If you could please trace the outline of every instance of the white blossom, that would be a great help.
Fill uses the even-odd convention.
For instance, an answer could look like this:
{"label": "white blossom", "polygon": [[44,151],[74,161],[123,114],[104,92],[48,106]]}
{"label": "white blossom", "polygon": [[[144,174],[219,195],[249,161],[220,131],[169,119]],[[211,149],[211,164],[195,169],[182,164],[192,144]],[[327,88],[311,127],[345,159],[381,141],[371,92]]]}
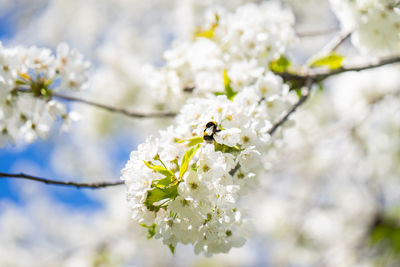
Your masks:
{"label": "white blossom", "polygon": [[331,4],[334,11],[337,15],[343,26],[343,28],[354,31],[352,35],[352,42],[364,55],[381,56],[395,55],[400,53],[400,35],[398,34],[400,29],[400,9],[395,5],[395,1],[389,0],[369,0],[361,1],[339,0],[330,0]]}
{"label": "white blossom", "polygon": [[[263,95],[269,96],[275,93],[279,93],[282,81],[269,73],[268,66],[270,62],[278,59],[295,39],[293,28],[294,19],[291,12],[283,8],[275,1],[258,4],[248,4],[238,7],[233,13],[221,8],[210,8],[206,14],[207,21],[193,33],[194,37],[180,42],[176,42],[172,48],[164,53],[165,64],[159,71],[152,68],[148,73],[148,85],[145,90],[150,89],[154,97],[154,105],[173,110],[178,110],[188,98],[197,96],[203,97],[211,93],[224,93],[225,83],[224,73],[226,72],[233,90],[241,90],[245,87],[257,83]],[[264,81],[259,80],[265,74]]]}
{"label": "white blossom", "polygon": [[[158,137],[149,138],[144,144],[139,145],[138,150],[133,152],[122,173],[122,177],[128,188],[128,201],[136,221],[155,228],[155,238],[161,238],[164,244],[174,247],[179,243],[186,244],[194,244],[196,253],[202,252],[208,256],[216,253],[227,252],[230,248],[243,245],[245,239],[243,226],[244,222],[238,204],[239,198],[253,186],[255,174],[260,170],[260,154],[269,144],[269,136],[265,129],[269,129],[271,125],[269,118],[277,119],[276,112],[262,101],[262,94],[255,85],[241,90],[230,100],[225,96],[209,96],[205,98],[193,98],[183,106],[174,126],[160,132]],[[285,96],[281,87],[281,92],[276,91],[276,97],[268,101],[277,101]],[[203,142],[203,134],[213,137],[211,142]],[[187,169],[181,178],[181,170],[186,163]],[[206,128],[211,121],[214,126]],[[189,152],[191,156],[184,161]],[[192,140],[196,142],[188,146]],[[196,152],[190,152],[197,147]]]}
{"label": "white blossom", "polygon": [[74,120],[77,116],[69,116],[64,104],[50,99],[52,91],[69,89],[74,90],[80,90],[86,86],[88,75],[87,71],[90,64],[82,59],[84,57],[75,50],[71,50],[64,42],[58,46],[56,57],[52,54],[51,50],[45,48],[31,47],[24,47],[20,46],[12,48],[3,47],[0,42],[0,124],[2,128],[2,140],[1,145],[5,145],[5,140],[16,141],[22,137],[27,142],[33,142],[37,137],[46,138],[50,131],[52,125],[58,116],[66,121],[62,129],[67,129],[67,125],[71,119]]}

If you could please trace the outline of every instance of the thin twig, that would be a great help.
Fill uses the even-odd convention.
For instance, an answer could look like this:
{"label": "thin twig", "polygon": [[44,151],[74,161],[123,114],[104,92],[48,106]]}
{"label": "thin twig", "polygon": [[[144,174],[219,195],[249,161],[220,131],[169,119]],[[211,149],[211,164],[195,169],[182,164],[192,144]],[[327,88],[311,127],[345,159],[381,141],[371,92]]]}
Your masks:
{"label": "thin twig", "polygon": [[[119,113],[125,115],[129,117],[138,118],[146,118],[167,117],[172,117],[176,115],[176,113],[170,112],[141,112],[128,110],[124,108],[120,108],[83,99],[78,97],[64,95],[56,92],[52,92],[51,95],[52,98],[56,98],[74,102],[86,104],[112,112]],[[19,87],[14,90],[19,92],[28,93],[32,92],[28,89]]]}
{"label": "thin twig", "polygon": [[89,183],[61,181],[53,180],[22,173],[17,174],[9,173],[4,173],[0,172],[0,178],[10,178],[25,179],[40,182],[47,184],[59,185],[76,187],[77,188],[87,188],[94,189],[103,188],[107,187],[120,185],[124,183],[123,181],[111,182],[107,182]]}
{"label": "thin twig", "polygon": [[345,42],[351,35],[353,31],[352,30],[348,30],[350,31],[343,32],[336,36],[332,41],[327,44],[324,48],[326,51],[331,52],[337,50],[341,44]]}
{"label": "thin twig", "polygon": [[[303,104],[307,99],[309,95],[309,92],[314,81],[310,78],[308,78],[305,83],[305,85],[303,89],[302,90],[302,94],[300,98],[285,114],[282,118],[275,123],[273,125],[270,130],[268,130],[269,135],[273,135],[279,127],[283,125],[289,118],[291,114],[295,112],[297,108]],[[239,163],[228,173],[233,177],[240,168],[240,165]]]}
{"label": "thin twig", "polygon": [[321,80],[327,78],[327,77],[339,74],[346,72],[355,71],[361,71],[379,67],[391,64],[400,63],[400,56],[396,56],[396,57],[387,58],[379,60],[375,62],[368,64],[355,66],[345,67],[340,68],[335,70],[327,71],[328,70],[323,71],[323,70],[311,72],[311,76],[310,77],[314,79]]}
{"label": "thin twig", "polygon": [[240,168],[241,167],[239,163],[237,163],[237,164],[234,168],[229,171],[229,174],[232,176],[236,175],[235,174]]}
{"label": "thin twig", "polygon": [[314,61],[331,53],[337,50],[341,44],[342,44],[351,36],[352,32],[351,30],[348,31],[339,33],[328,43],[318,52],[316,53],[312,56],[306,61],[306,65],[308,66],[314,62]]}
{"label": "thin twig", "polygon": [[319,36],[331,34],[339,30],[340,29],[336,27],[332,27],[332,28],[318,30],[302,31],[296,31],[296,35],[301,38],[314,37],[319,37]]}
{"label": "thin twig", "polygon": [[306,82],[305,88],[303,88],[301,97],[300,98],[286,113],[280,120],[276,122],[268,132],[271,135],[273,135],[279,127],[285,123],[289,118],[291,114],[295,112],[297,108],[303,104],[307,99],[308,98],[310,89],[313,83],[313,80],[309,78],[308,78]]}
{"label": "thin twig", "polygon": [[166,117],[172,117],[176,115],[176,113],[170,112],[145,112],[131,111],[123,108],[119,108],[107,105],[86,100],[77,97],[62,95],[57,93],[53,93],[52,96],[61,99],[65,100],[70,101],[87,104],[93,106],[112,112],[119,113],[130,117],[139,118],[145,118]]}

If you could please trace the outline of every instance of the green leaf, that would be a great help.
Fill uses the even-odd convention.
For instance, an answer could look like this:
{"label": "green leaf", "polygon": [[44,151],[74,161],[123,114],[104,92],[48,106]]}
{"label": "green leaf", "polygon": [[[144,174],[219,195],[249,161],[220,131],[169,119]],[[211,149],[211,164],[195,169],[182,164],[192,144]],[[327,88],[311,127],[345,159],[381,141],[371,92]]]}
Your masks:
{"label": "green leaf", "polygon": [[301,96],[302,98],[302,92],[301,88],[297,88],[299,89],[295,89],[296,94],[300,100]]}
{"label": "green leaf", "polygon": [[327,67],[330,69],[337,69],[341,67],[342,67],[342,63],[344,59],[344,56],[342,56],[334,52],[331,52],[326,56],[316,60],[310,64],[310,67]]}
{"label": "green leaf", "polygon": [[291,91],[295,90],[300,89],[305,85],[305,81],[300,79],[299,81],[299,79],[295,79],[295,80],[288,81],[287,83],[289,84],[290,88]]}
{"label": "green leaf", "polygon": [[216,96],[222,95],[226,95],[226,93],[224,92],[214,92],[213,94]]}
{"label": "green leaf", "polygon": [[175,184],[175,185],[162,188],[155,187],[147,192],[147,196],[145,201],[144,202],[144,203],[150,211],[151,210],[157,207],[153,204],[162,200],[171,199],[175,199],[178,194],[177,187],[178,189],[178,184]]}
{"label": "green leaf", "polygon": [[203,142],[203,137],[201,136],[196,136],[198,137],[194,137],[188,140],[190,142],[186,145],[189,147],[191,147],[195,145],[199,144]]}
{"label": "green leaf", "polygon": [[148,233],[147,238],[150,239],[155,235],[156,231],[155,232],[156,224],[153,224],[149,226],[145,224],[144,225],[143,223],[139,225],[145,228],[148,228]]}
{"label": "green leaf", "polygon": [[173,162],[175,166],[171,169],[171,171],[176,172],[179,168],[179,164],[177,158],[176,158],[172,161],[171,162],[172,164]]}
{"label": "green leaf", "polygon": [[147,238],[150,239],[156,234],[155,228],[156,226],[154,223],[151,228],[148,229],[148,233]]}
{"label": "green leaf", "polygon": [[27,83],[25,81],[19,80],[17,80],[15,81],[16,85],[26,85]]}
{"label": "green leaf", "polygon": [[147,167],[167,177],[171,177],[174,176],[174,173],[168,169],[163,166],[157,165],[155,165],[150,162],[143,161]]}
{"label": "green leaf", "polygon": [[199,30],[195,33],[195,37],[199,37],[208,38],[210,39],[214,37],[215,33],[215,30],[219,24],[219,15],[217,14],[215,14],[215,22],[212,24],[210,28],[202,31],[203,30]]}
{"label": "green leaf", "polygon": [[214,92],[214,95],[217,96],[222,95],[226,95],[227,98],[232,101],[234,97],[235,97],[238,92],[234,91],[232,87],[231,86],[231,81],[229,77],[228,76],[226,68],[223,73],[224,87],[224,92]]}
{"label": "green leaf", "polygon": [[223,74],[224,83],[224,87],[226,87],[230,85],[230,81],[231,81],[229,77],[228,76],[227,71],[225,68]]}
{"label": "green leaf", "polygon": [[172,254],[174,254],[175,250],[175,246],[174,246],[171,244],[168,245],[168,246]]}
{"label": "green leaf", "polygon": [[179,173],[179,178],[182,178],[186,171],[187,171],[189,164],[190,161],[200,147],[202,145],[198,144],[195,146],[194,146],[185,152],[184,156],[183,156]]}
{"label": "green leaf", "polygon": [[232,101],[234,97],[235,97],[238,92],[236,92],[232,89],[231,84],[230,86],[231,81],[227,74],[227,70],[225,68],[223,75],[224,83],[225,93],[228,99]]}
{"label": "green leaf", "polygon": [[211,27],[210,29],[202,31],[198,31],[195,35],[197,37],[209,38],[209,39],[213,37],[214,37],[214,31],[215,27]]}
{"label": "green leaf", "polygon": [[165,177],[165,178],[158,180],[153,180],[152,183],[152,187],[156,187],[163,188],[170,185],[172,181],[171,177]]}
{"label": "green leaf", "polygon": [[269,66],[271,71],[274,72],[283,72],[287,71],[287,70],[291,65],[291,63],[286,56],[282,55],[276,60],[269,63],[271,64]]}
{"label": "green leaf", "polygon": [[388,218],[381,218],[376,224],[370,234],[370,243],[373,245],[380,245],[385,249],[390,251],[397,255],[400,255],[400,224],[397,218],[386,217]]}
{"label": "green leaf", "polygon": [[30,81],[31,79],[29,75],[25,73],[19,73],[19,77],[20,76],[25,79],[25,80]]}
{"label": "green leaf", "polygon": [[228,146],[224,144],[220,144],[215,142],[214,144],[215,150],[216,151],[220,151],[224,153],[230,153],[237,152],[241,151],[240,147],[236,145],[232,147]]}
{"label": "green leaf", "polygon": [[53,83],[53,79],[49,79],[45,81],[44,84],[46,87],[46,88],[52,84]]}
{"label": "green leaf", "polygon": [[203,142],[203,137],[199,136],[197,136],[187,139],[183,139],[176,142],[178,143],[182,143],[188,141],[189,141],[187,145],[189,147],[191,147],[198,144]]}
{"label": "green leaf", "polygon": [[203,225],[206,225],[210,220],[211,222],[212,216],[212,214],[211,213],[207,213],[206,216],[207,216],[203,223]]}

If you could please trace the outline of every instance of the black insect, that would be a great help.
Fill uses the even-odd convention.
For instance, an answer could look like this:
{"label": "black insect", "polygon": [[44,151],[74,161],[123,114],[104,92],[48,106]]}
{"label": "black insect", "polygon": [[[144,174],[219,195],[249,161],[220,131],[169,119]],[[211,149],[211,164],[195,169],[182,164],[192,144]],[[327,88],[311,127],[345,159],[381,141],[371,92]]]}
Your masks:
{"label": "black insect", "polygon": [[208,142],[206,143],[211,143],[214,139],[213,135],[218,132],[220,131],[217,126],[217,123],[215,121],[211,121],[206,124],[206,128],[204,129],[203,136],[204,141]]}

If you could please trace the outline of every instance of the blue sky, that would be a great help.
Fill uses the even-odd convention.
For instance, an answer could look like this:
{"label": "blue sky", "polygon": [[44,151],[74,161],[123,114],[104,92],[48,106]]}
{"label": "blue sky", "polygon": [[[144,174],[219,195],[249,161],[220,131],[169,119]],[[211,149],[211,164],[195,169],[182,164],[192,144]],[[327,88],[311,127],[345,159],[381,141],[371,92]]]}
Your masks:
{"label": "blue sky", "polygon": [[[16,165],[27,164],[40,168],[35,170],[35,173],[41,174],[45,173],[47,178],[54,178],[56,174],[54,172],[47,164],[50,160],[51,152],[53,148],[50,141],[43,140],[39,140],[32,144],[27,144],[22,148],[17,149],[12,145],[0,149],[0,171],[14,173],[18,171],[15,167]],[[101,206],[99,202],[92,198],[87,193],[86,189],[78,189],[70,187],[51,185],[46,185],[46,190],[53,200],[61,202],[68,206],[87,208],[98,208]],[[21,186],[25,186],[28,183],[36,183],[36,182],[25,180],[17,180],[10,178],[12,179],[0,179],[0,201],[8,200],[23,205],[24,203],[24,198],[20,189]]]}

